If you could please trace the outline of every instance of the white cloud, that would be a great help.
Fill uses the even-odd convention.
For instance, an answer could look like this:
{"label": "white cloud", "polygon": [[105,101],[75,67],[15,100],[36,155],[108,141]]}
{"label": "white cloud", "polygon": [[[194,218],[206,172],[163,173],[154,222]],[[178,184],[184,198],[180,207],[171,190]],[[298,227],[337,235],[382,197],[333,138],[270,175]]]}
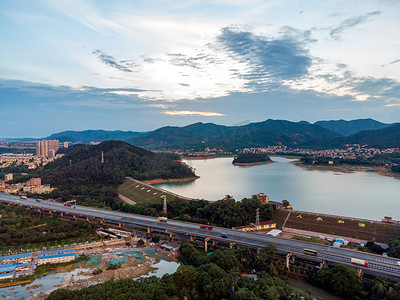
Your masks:
{"label": "white cloud", "polygon": [[193,115],[209,117],[220,116],[225,116],[225,114],[218,113],[214,112],[209,112],[191,111],[165,111],[164,114],[178,116],[195,116]]}

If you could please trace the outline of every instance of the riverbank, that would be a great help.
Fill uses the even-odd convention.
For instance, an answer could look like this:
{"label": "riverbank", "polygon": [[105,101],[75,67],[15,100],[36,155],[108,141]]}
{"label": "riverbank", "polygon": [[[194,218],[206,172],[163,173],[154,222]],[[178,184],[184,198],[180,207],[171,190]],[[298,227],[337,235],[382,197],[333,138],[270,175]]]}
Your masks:
{"label": "riverbank", "polygon": [[248,166],[261,165],[273,163],[275,162],[271,160],[271,161],[258,162],[248,163],[232,163],[233,165],[238,166]]}
{"label": "riverbank", "polygon": [[219,158],[234,157],[234,155],[218,155],[220,156],[214,155],[216,156],[200,156],[194,157],[190,156],[186,157],[182,157],[182,160],[200,160],[215,159]]}
{"label": "riverbank", "polygon": [[150,184],[166,183],[175,182],[184,182],[193,181],[201,177],[199,176],[195,176],[193,177],[178,179],[160,179],[146,180],[142,181],[143,183]]}
{"label": "riverbank", "polygon": [[387,167],[383,166],[373,166],[351,165],[308,165],[304,164],[300,161],[291,162],[297,166],[310,170],[327,171],[331,171],[341,173],[367,172],[371,172],[376,173],[382,176],[392,177],[400,179],[400,174],[394,173],[390,171]]}

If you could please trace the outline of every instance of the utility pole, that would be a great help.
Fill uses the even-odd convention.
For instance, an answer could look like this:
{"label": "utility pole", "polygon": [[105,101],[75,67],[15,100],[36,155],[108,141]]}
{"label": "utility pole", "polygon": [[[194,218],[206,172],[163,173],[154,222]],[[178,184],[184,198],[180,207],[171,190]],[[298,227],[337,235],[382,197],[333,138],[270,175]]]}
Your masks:
{"label": "utility pole", "polygon": [[255,223],[256,227],[258,227],[260,226],[260,219],[259,212],[259,208],[257,208],[256,213],[256,225]]}
{"label": "utility pole", "polygon": [[165,214],[166,216],[167,214],[167,208],[166,195],[162,195],[163,199],[163,211]]}
{"label": "utility pole", "polygon": [[101,155],[101,162],[103,165],[104,161],[104,154],[102,150]]}

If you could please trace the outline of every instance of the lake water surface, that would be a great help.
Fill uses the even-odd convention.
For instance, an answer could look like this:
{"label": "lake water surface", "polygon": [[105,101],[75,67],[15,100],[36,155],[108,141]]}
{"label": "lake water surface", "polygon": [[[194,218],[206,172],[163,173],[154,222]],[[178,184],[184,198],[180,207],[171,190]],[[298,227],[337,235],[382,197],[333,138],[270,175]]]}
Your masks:
{"label": "lake water surface", "polygon": [[400,179],[383,176],[370,172],[341,173],[330,171],[307,170],[293,164],[294,159],[289,159],[281,157],[271,157],[275,163],[251,166],[232,166],[232,158],[222,158],[199,160],[185,160],[184,162],[193,167],[200,178],[191,182],[157,184],[156,186],[188,197],[212,200],[221,199],[228,194],[239,200],[261,192],[267,194],[271,200],[278,201],[287,200],[292,204],[294,209],[370,219],[380,220],[385,216],[390,216],[400,221]]}

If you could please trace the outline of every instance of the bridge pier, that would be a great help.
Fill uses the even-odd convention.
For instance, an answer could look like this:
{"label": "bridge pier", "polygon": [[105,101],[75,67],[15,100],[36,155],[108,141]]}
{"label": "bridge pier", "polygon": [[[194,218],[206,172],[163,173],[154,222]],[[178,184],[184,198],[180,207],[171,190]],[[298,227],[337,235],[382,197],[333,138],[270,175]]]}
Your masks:
{"label": "bridge pier", "polygon": [[194,237],[190,235],[190,242],[194,242]]}
{"label": "bridge pier", "polygon": [[231,248],[235,245],[235,242],[231,242],[229,245],[230,249]]}
{"label": "bridge pier", "polygon": [[321,267],[327,266],[327,261],[325,260],[321,260],[320,264],[320,268]]}
{"label": "bridge pier", "polygon": [[205,247],[204,245],[205,249],[204,247],[205,251],[206,253],[207,251],[207,244],[209,239],[210,241],[210,239],[208,236],[205,240]]}
{"label": "bridge pier", "polygon": [[291,258],[293,254],[292,253],[288,253],[286,256],[286,268],[289,269],[290,267],[290,258]]}
{"label": "bridge pier", "polygon": [[359,276],[362,277],[363,273],[363,269],[361,268],[359,268],[358,271]]}

